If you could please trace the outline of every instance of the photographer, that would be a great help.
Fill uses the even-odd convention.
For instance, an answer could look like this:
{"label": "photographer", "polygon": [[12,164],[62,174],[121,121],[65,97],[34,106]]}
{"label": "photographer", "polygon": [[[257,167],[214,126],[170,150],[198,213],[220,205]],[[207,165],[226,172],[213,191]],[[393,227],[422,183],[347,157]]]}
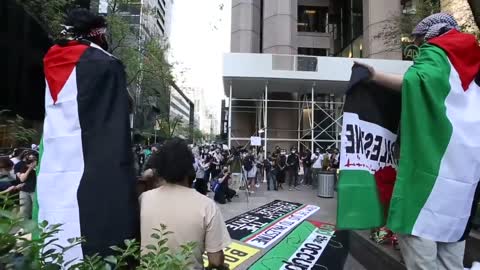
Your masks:
{"label": "photographer", "polygon": [[36,175],[35,168],[37,165],[37,158],[34,152],[25,152],[22,156],[20,161],[16,164],[14,168],[14,172],[18,180],[22,183],[24,183],[24,187],[21,187],[19,196],[20,200],[20,216],[26,219],[31,219],[35,188],[36,186]]}
{"label": "photographer", "polygon": [[219,176],[218,185],[219,185],[215,192],[214,199],[217,202],[221,204],[225,204],[226,203],[225,199],[226,200],[231,203],[231,199],[235,196],[236,192],[234,190],[230,189],[228,185],[229,181],[231,178],[231,172],[229,172],[228,168],[224,167],[222,172]]}

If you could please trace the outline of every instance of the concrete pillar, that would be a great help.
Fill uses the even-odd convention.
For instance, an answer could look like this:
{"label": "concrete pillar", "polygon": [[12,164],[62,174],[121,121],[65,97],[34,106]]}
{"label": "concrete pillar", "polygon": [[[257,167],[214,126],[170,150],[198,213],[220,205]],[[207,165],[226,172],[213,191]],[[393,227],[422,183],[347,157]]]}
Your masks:
{"label": "concrete pillar", "polygon": [[296,43],[297,35],[297,0],[264,0],[263,15],[263,53],[280,54],[297,54],[297,47]]}
{"label": "concrete pillar", "polygon": [[467,0],[441,0],[441,10],[450,14],[455,18],[460,25],[465,27],[464,30],[470,33],[477,33],[480,31],[475,22],[472,11]]}
{"label": "concrete pillar", "polygon": [[363,0],[363,24],[364,28],[363,43],[363,54],[365,58],[388,59],[402,59],[402,53],[400,43],[400,32],[397,37],[387,37],[390,39],[398,39],[398,46],[385,45],[385,36],[380,34],[383,32],[386,23],[394,23],[392,19],[401,15],[401,1],[397,0]]}
{"label": "concrete pillar", "polygon": [[231,52],[252,53],[260,53],[260,24],[261,17],[260,8],[261,0],[233,0],[232,4],[231,31]]}

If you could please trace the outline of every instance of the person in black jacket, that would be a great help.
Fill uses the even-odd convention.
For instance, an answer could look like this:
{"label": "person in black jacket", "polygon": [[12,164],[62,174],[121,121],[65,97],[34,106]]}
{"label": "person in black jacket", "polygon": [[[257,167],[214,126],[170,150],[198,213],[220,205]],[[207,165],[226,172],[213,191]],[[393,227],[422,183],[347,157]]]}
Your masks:
{"label": "person in black jacket", "polygon": [[297,153],[296,152],[296,148],[292,148],[291,150],[291,154],[287,156],[287,166],[289,189],[291,192],[293,186],[294,189],[299,190],[297,187],[298,183],[299,161],[299,157]]}
{"label": "person in black jacket", "polygon": [[285,183],[286,170],[287,164],[286,151],[282,150],[277,157],[275,164],[276,172],[277,188],[282,189],[283,189],[283,183]]}
{"label": "person in black jacket", "polygon": [[311,169],[312,163],[311,159],[312,155],[310,149],[307,149],[305,153],[302,156],[302,162],[304,170],[304,173],[305,185],[312,185],[312,176]]}

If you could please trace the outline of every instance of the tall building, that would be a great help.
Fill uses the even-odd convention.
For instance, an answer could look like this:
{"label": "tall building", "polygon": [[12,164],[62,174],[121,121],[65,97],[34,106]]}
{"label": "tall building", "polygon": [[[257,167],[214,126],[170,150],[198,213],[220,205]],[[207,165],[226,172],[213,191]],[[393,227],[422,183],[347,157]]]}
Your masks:
{"label": "tall building", "polygon": [[[118,8],[121,15],[125,17],[131,24],[133,28],[138,31],[140,40],[144,40],[150,37],[155,36],[168,37],[171,30],[171,25],[173,5],[173,0],[132,0],[120,5]],[[102,14],[107,14],[113,3],[112,0],[90,0],[90,9]],[[87,4],[88,0],[76,0],[81,2],[85,5]]]}
{"label": "tall building", "polygon": [[393,17],[401,14],[401,0],[280,0],[276,1],[260,0],[233,0],[232,7],[231,52],[252,53],[266,53],[277,54],[325,56],[365,57],[387,59],[402,59],[400,50],[392,51],[386,50],[385,45],[377,36],[383,30],[384,22]]}
{"label": "tall building", "polygon": [[[223,77],[225,93],[228,98],[222,125],[227,127],[227,135],[230,146],[242,146],[249,143],[252,136],[261,137],[263,146],[269,149],[278,146],[285,148],[295,147],[305,149],[339,147],[344,92],[350,77],[350,71],[353,64],[352,58],[373,58],[363,61],[382,71],[403,74],[411,63],[399,61],[403,58],[400,46],[393,48],[380,38],[389,20],[402,12],[401,0],[232,0],[231,53],[224,56],[224,72]],[[388,38],[400,41],[400,35],[395,35]]]}

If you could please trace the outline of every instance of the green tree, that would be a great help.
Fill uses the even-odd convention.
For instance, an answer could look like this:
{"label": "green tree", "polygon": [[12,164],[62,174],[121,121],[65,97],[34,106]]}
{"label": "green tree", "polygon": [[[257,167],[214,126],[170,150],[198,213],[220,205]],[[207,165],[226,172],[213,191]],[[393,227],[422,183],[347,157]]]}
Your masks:
{"label": "green tree", "polygon": [[45,31],[49,34],[50,38],[54,39],[59,37],[62,29],[62,25],[64,18],[64,11],[69,9],[69,8],[73,7],[73,0],[15,0],[24,7],[26,11],[35,19],[36,19]]}
{"label": "green tree", "polygon": [[168,114],[170,99],[170,86],[174,81],[172,73],[172,66],[167,59],[168,47],[168,41],[158,33],[152,32],[141,31],[142,26],[138,25],[131,25],[127,16],[131,10],[138,10],[141,8],[143,16],[156,20],[158,16],[155,10],[145,4],[141,6],[140,1],[122,0],[108,0],[108,8],[107,19],[109,26],[109,41],[112,53],[122,60],[126,68],[127,80],[127,86],[134,102],[134,128],[137,133],[149,137],[153,136],[154,132],[153,128],[157,119],[161,119],[165,122],[170,120]]}
{"label": "green tree", "polygon": [[0,130],[2,130],[5,146],[11,147],[28,144],[38,135],[36,130],[32,128],[27,127],[25,120],[21,116],[14,114],[10,111],[6,110],[0,110]]}

